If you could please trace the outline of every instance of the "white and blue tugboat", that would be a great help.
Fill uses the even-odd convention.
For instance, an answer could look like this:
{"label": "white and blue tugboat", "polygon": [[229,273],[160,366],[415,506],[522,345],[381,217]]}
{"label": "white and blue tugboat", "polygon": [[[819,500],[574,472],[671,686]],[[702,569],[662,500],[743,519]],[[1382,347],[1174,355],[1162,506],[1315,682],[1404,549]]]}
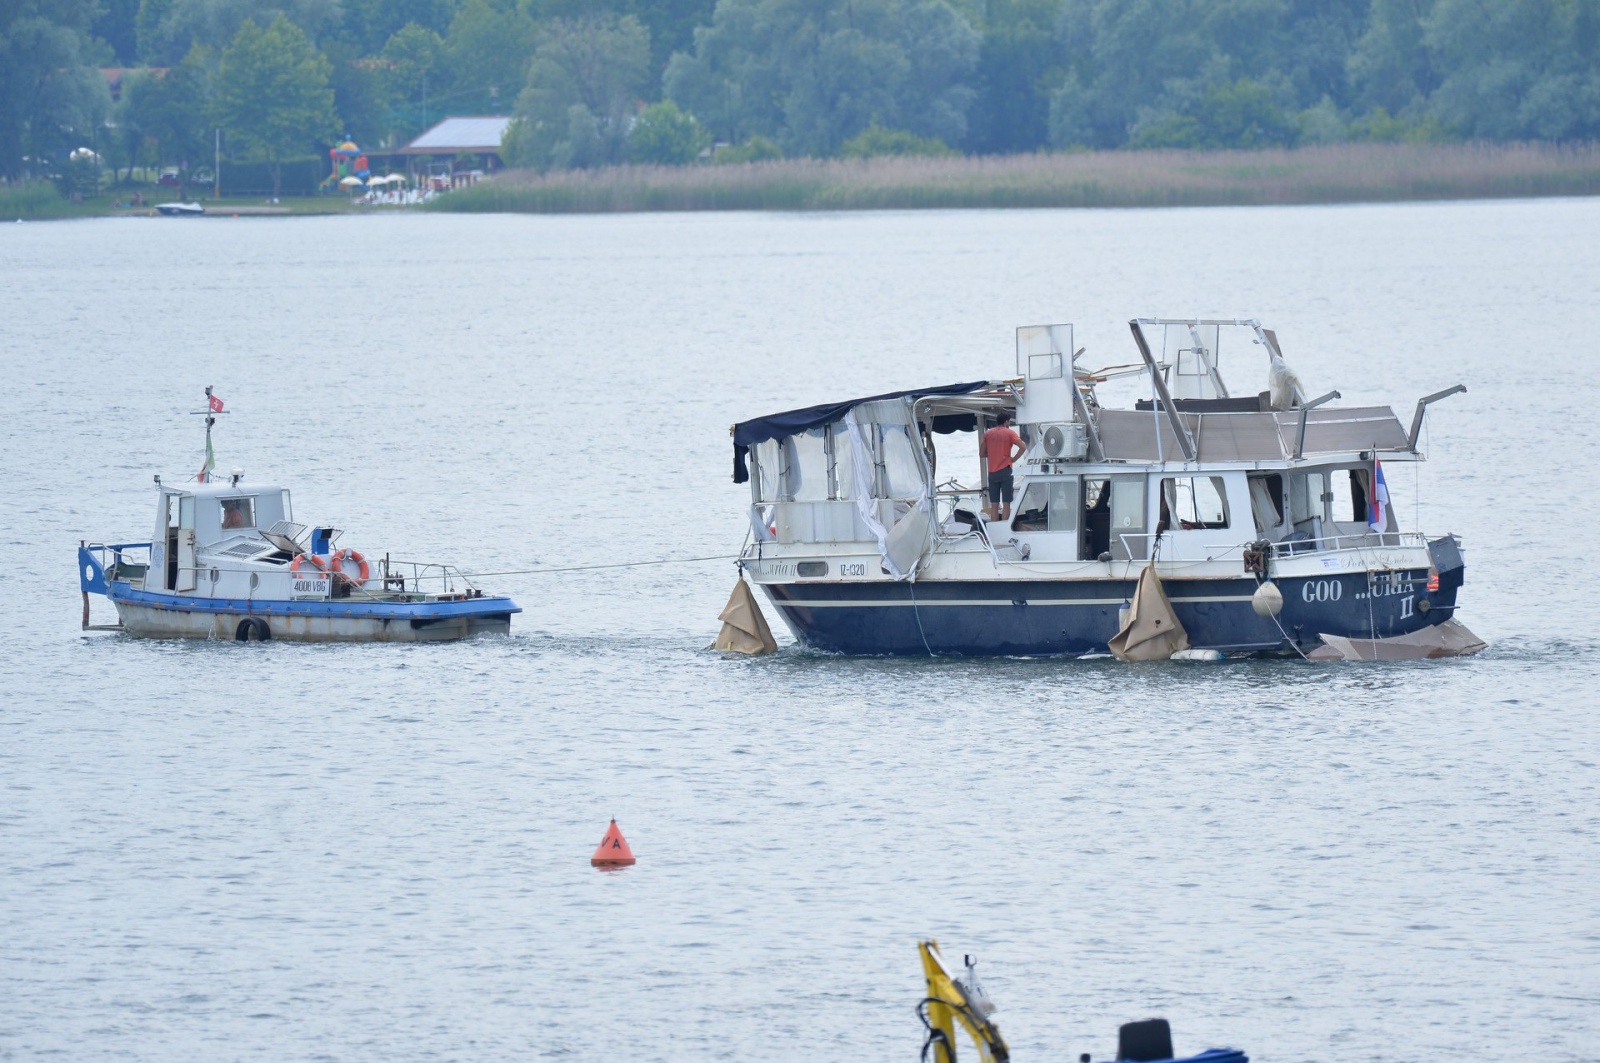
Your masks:
{"label": "white and blue tugboat", "polygon": [[[149,542],[81,543],[78,555],[85,629],[118,630],[140,637],[320,641],[441,641],[483,633],[508,634],[511,615],[522,610],[509,598],[485,593],[452,565],[403,562],[338,547],[339,529],[307,526],[293,522],[289,489],[273,485],[247,483],[239,470],[224,478],[215,477],[211,430],[224,405],[207,387],[206,461],[195,478],[180,485],[164,484],[157,475],[154,535]],[[116,606],[119,625],[90,625],[89,593],[104,595]]]}
{"label": "white and blue tugboat", "polygon": [[[733,426],[735,482],[750,482],[750,536],[739,563],[803,645],[856,654],[1103,655],[1131,658],[1276,654],[1339,658],[1441,657],[1473,652],[1484,645],[1454,619],[1464,571],[1459,539],[1401,530],[1387,492],[1383,466],[1423,459],[1416,446],[1427,404],[1465,389],[1460,385],[1420,400],[1408,431],[1389,406],[1334,406],[1337,392],[1309,399],[1282,358],[1275,335],[1253,320],[1138,319],[1130,323],[1141,360],[1113,370],[1083,370],[1070,325],[1033,326],[1017,330],[1017,378],[909,390],[760,417]],[[1003,411],[1013,414],[1026,450],[1015,464],[1015,501],[1005,515],[986,506],[987,464],[969,442],[953,453],[952,433],[984,433]],[[1230,393],[1221,374],[1222,357],[1253,352],[1270,387],[1259,393]],[[1150,396],[1125,408],[1102,407],[1096,388],[1118,376]]]}

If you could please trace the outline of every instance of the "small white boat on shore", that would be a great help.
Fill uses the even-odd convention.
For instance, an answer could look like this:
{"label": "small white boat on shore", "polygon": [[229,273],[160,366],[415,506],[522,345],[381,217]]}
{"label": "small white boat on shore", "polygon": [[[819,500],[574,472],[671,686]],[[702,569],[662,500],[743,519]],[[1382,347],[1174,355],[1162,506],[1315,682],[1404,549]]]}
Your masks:
{"label": "small white boat on shore", "polygon": [[[438,641],[509,632],[511,615],[522,610],[509,597],[487,594],[451,564],[404,562],[339,547],[340,529],[294,523],[289,490],[279,485],[247,483],[239,469],[224,479],[212,475],[211,428],[224,405],[207,387],[207,461],[194,480],[171,486],[155,476],[157,495],[153,534],[149,542],[80,543],[78,558],[85,630],[116,630],[140,637],[320,641]],[[105,595],[118,610],[118,625],[91,625],[89,594]]]}
{"label": "small white boat on shore", "polygon": [[164,216],[174,217],[195,216],[201,216],[205,214],[204,206],[195,202],[184,201],[163,203],[156,206],[157,212]]}

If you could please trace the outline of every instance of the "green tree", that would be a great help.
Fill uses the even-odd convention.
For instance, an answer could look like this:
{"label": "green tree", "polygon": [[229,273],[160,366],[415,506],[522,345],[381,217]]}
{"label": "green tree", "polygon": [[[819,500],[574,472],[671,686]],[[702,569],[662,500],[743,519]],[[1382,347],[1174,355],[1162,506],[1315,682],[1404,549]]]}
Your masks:
{"label": "green tree", "polygon": [[334,107],[342,122],[342,131],[364,147],[386,143],[394,131],[393,113],[394,103],[393,90],[387,70],[381,63],[360,56],[356,45],[348,37],[330,39],[322,49],[330,64],[330,83],[334,93]]}
{"label": "green tree", "polygon": [[518,100],[514,120],[507,134],[506,150],[512,162],[545,170],[553,168],[583,168],[622,162],[633,111],[649,69],[649,32],[632,16],[620,18],[556,19],[542,27],[530,66],[527,84]]}
{"label": "green tree", "polygon": [[1129,142],[1135,147],[1224,148],[1261,148],[1293,145],[1299,134],[1299,123],[1280,106],[1268,86],[1248,78],[1241,78],[1231,82],[1210,84],[1197,94],[1172,108],[1146,113],[1135,126]]}
{"label": "green tree", "polygon": [[1424,37],[1424,23],[1433,6],[1433,0],[1373,0],[1366,30],[1355,43],[1346,60],[1354,93],[1354,102],[1364,110],[1380,108],[1389,113],[1396,113],[1420,106],[1438,85]]}
{"label": "green tree", "polygon": [[534,48],[536,25],[525,13],[515,8],[498,8],[486,0],[467,0],[452,22],[443,43],[451,84],[451,107],[482,113],[505,113],[526,81],[527,68]]}
{"label": "green tree", "polygon": [[[151,113],[151,103],[157,92],[158,77],[148,72],[130,73],[122,79],[120,97],[113,106],[106,131],[104,155],[111,165],[113,181],[131,180],[133,171],[146,153],[147,146],[152,139],[144,125]],[[119,177],[117,170],[126,168],[126,174]]]}
{"label": "green tree", "polygon": [[388,39],[380,56],[389,98],[398,110],[391,117],[391,127],[404,138],[412,137],[426,129],[442,112],[438,103],[446,88],[446,80],[442,72],[445,65],[445,45],[438,33],[413,22],[403,27]]}
{"label": "green tree", "polygon": [[675,54],[665,73],[666,94],[704,120],[720,138],[734,143],[755,134],[775,139],[790,153],[831,154],[844,141],[875,123],[954,143],[963,139],[974,94],[971,81],[978,54],[979,34],[969,21],[943,0],[721,0],[711,25],[696,32],[694,53]]}
{"label": "green tree", "polygon": [[783,158],[782,150],[776,143],[765,137],[757,135],[738,145],[727,145],[717,149],[713,156],[713,161],[718,164],[738,164],[777,160]]}
{"label": "green tree", "polygon": [[337,0],[153,0],[142,0],[135,22],[142,58],[149,65],[170,66],[197,46],[218,53],[231,42],[248,19],[264,26],[281,15],[302,29],[313,42],[338,27],[342,12]]}
{"label": "green tree", "polygon": [[363,55],[376,55],[392,36],[408,25],[416,25],[438,34],[445,33],[459,6],[458,0],[343,0],[344,19],[342,25],[344,33],[356,43]]}
{"label": "green tree", "polygon": [[137,121],[148,137],[156,142],[155,159],[158,163],[182,163],[211,157],[214,143],[211,94],[213,57],[196,47],[180,63],[147,83],[136,101]]}
{"label": "green tree", "polygon": [[1425,40],[1438,68],[1445,72],[1429,104],[1445,125],[1467,135],[1496,139],[1579,139],[1600,135],[1600,4],[1568,0],[1437,0],[1424,25]]}
{"label": "green tree", "polygon": [[1068,65],[1055,37],[1062,10],[1061,0],[993,0],[988,8],[976,72],[977,96],[972,109],[967,147],[975,152],[993,154],[1036,150],[1047,141],[1050,93],[1064,81]]}
{"label": "green tree", "polygon": [[116,65],[123,67],[136,66],[139,60],[136,21],[141,0],[101,0],[90,29],[93,36],[106,43],[112,51]]}
{"label": "green tree", "polygon": [[111,102],[104,78],[85,62],[83,49],[95,7],[85,0],[11,0],[0,4],[0,177],[15,178],[58,170],[72,149],[91,144]]}
{"label": "green tree", "polygon": [[693,162],[711,142],[710,134],[693,116],[679,109],[671,100],[650,105],[640,113],[628,136],[627,153],[631,162],[673,165]]}
{"label": "green tree", "polygon": [[328,59],[314,50],[303,32],[282,14],[266,30],[247,20],[220,59],[215,98],[218,123],[229,133],[233,144],[266,161],[273,176],[275,197],[281,189],[281,163],[288,155],[309,149],[337,132]]}
{"label": "green tree", "polygon": [[902,130],[893,130],[873,125],[843,143],[837,153],[843,158],[866,158],[882,156],[921,156],[938,157],[959,154],[939,139],[919,136]]}

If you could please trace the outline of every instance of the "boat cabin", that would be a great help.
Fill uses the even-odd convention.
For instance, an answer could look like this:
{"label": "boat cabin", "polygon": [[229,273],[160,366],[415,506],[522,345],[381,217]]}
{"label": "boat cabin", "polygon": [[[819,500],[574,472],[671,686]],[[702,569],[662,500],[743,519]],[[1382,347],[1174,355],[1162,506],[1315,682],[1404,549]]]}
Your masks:
{"label": "boat cabin", "polygon": [[[1398,530],[1383,487],[1373,487],[1380,461],[1412,460],[1424,402],[1409,434],[1387,406],[1333,407],[1337,392],[1309,400],[1278,350],[1276,336],[1253,321],[1141,319],[1131,323],[1142,361],[1105,371],[1082,368],[1070,324],[1018,329],[1016,377],[904,391],[788,412],[734,425],[735,482],[750,482],[754,552],[770,558],[793,556],[795,577],[837,575],[838,563],[901,579],[951,553],[987,552],[994,561],[1101,565],[1141,561],[1238,562],[1252,546],[1285,554],[1397,544]],[[1015,495],[1006,521],[984,519],[987,467],[978,442],[1002,410],[1011,412],[1027,450],[1015,465]],[[1241,396],[1229,392],[1221,371],[1225,356],[1243,349],[1264,371],[1265,390]],[[1101,404],[1108,382],[1129,377],[1149,395],[1118,409]],[[838,561],[844,554],[877,553],[881,562]]]}
{"label": "boat cabin", "polygon": [[[158,484],[156,519],[151,542],[150,567],[144,584],[149,590],[227,594],[238,588],[211,587],[223,581],[225,569],[206,562],[226,558],[226,569],[253,563],[275,567],[287,566],[301,550],[295,540],[306,530],[293,522],[289,489],[273,485],[245,485],[237,474],[225,481],[195,482],[174,486]],[[330,529],[319,529],[312,542],[331,543]],[[230,572],[246,582],[245,591],[252,589],[243,575]]]}

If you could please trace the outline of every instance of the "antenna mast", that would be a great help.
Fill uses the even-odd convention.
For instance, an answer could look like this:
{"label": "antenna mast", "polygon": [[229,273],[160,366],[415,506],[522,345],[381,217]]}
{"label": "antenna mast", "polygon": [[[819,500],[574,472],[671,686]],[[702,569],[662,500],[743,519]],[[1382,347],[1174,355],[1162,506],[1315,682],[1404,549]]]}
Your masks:
{"label": "antenna mast", "polygon": [[223,400],[215,396],[213,386],[206,386],[207,409],[194,412],[205,417],[206,443],[205,460],[196,477],[197,482],[204,483],[209,482],[211,472],[215,466],[212,436],[212,429],[217,420],[215,415],[226,412]]}

